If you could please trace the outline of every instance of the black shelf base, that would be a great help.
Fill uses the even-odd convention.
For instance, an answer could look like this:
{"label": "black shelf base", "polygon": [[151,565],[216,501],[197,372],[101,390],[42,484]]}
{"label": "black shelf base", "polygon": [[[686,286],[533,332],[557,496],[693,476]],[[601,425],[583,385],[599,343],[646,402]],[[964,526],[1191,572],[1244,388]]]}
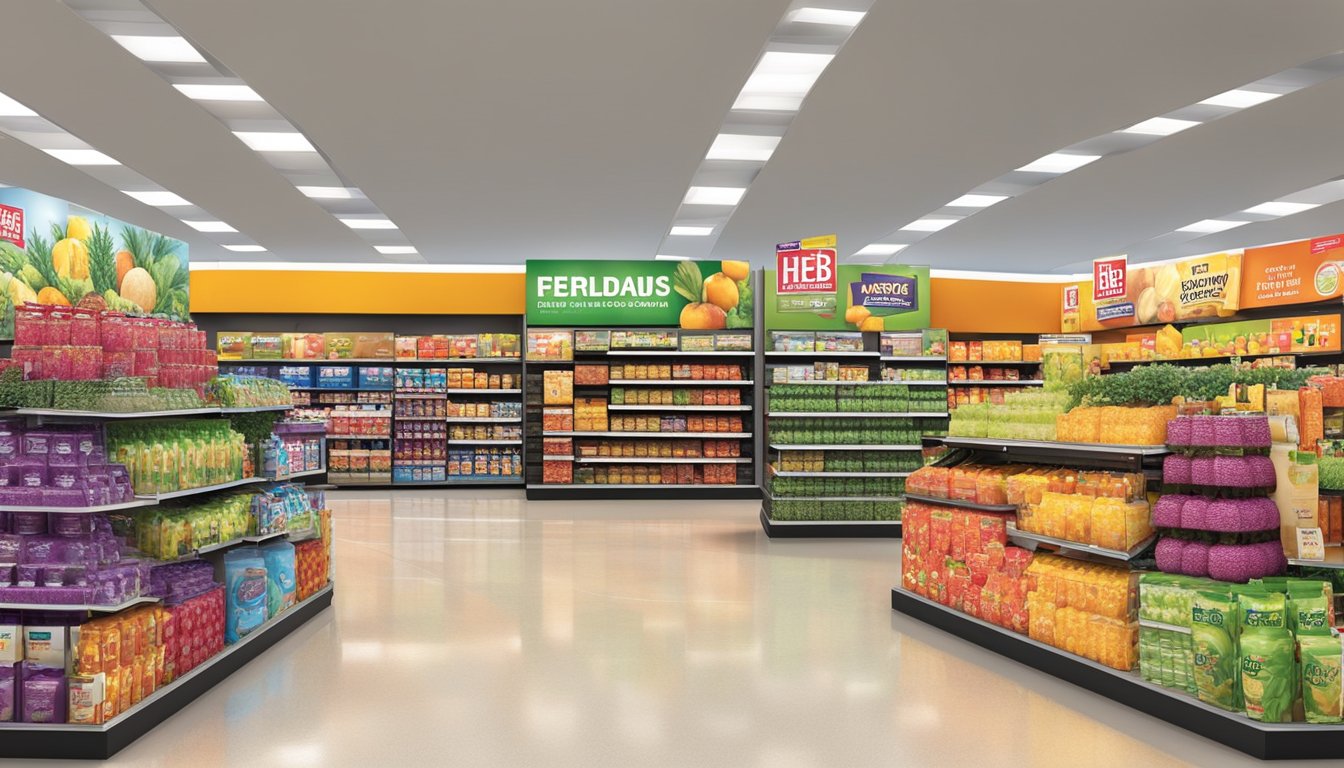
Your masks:
{"label": "black shelf base", "polygon": [[772,521],[763,507],[759,516],[764,532],[770,538],[900,538],[902,534],[902,524],[858,523],[844,523],[833,521],[801,521],[795,525]]}
{"label": "black shelf base", "polygon": [[1337,759],[1344,754],[1344,725],[1321,725],[1301,723],[1266,724],[1250,719],[1242,713],[1220,710],[1184,693],[1169,690],[1145,681],[1136,673],[1121,672],[939,605],[899,587],[892,589],[891,606],[895,610],[1013,660],[1211,740],[1260,759]]}
{"label": "black shelf base", "polygon": [[328,587],[282,614],[256,633],[235,644],[145,700],[132,711],[103,726],[7,724],[0,732],[0,758],[25,758],[103,760],[111,757],[166,720],[331,605],[335,586]]}
{"label": "black shelf base", "polygon": [[711,485],[696,485],[658,484],[640,488],[614,487],[594,483],[591,487],[561,486],[550,488],[530,486],[525,490],[526,500],[729,500],[762,498],[760,487],[715,487]]}

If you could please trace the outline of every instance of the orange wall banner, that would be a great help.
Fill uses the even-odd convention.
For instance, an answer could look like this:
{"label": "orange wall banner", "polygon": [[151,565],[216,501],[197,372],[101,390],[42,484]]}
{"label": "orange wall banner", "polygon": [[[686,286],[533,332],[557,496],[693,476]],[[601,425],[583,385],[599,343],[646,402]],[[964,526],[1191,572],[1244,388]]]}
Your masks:
{"label": "orange wall banner", "polygon": [[[1106,299],[1117,303],[1099,306],[1096,300],[1093,281],[1087,280],[1078,283],[1077,330],[1084,332],[1230,316],[1238,310],[1242,279],[1242,255],[1234,253],[1219,253],[1148,266],[1129,265],[1125,281],[1125,297]],[[1070,313],[1062,309],[1061,324],[1071,324]]]}
{"label": "orange wall banner", "polygon": [[1335,236],[1298,241],[1267,247],[1246,249],[1243,258],[1243,277],[1240,303],[1243,308],[1265,307],[1317,302],[1339,297],[1344,294],[1341,264],[1344,260],[1344,236]]}

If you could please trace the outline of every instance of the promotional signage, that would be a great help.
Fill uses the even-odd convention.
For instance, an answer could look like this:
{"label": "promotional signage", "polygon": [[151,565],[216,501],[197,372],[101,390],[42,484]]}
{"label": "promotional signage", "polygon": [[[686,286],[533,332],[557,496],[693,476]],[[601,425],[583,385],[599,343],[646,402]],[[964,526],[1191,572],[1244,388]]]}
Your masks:
{"label": "promotional signage", "polygon": [[1182,346],[1179,357],[1204,357],[1267,354],[1290,354],[1340,352],[1340,314],[1265,319],[1189,326],[1181,330]]}
{"label": "promotional signage", "polygon": [[0,339],[13,339],[14,308],[27,303],[112,309],[134,315],[153,314],[180,320],[190,320],[188,246],[184,243],[46,195],[19,188],[0,188]]}
{"label": "promotional signage", "polygon": [[1093,299],[1097,302],[1126,296],[1126,282],[1127,256],[1119,256],[1110,258],[1094,260],[1093,271],[1093,280],[1094,286]]}
{"label": "promotional signage", "polygon": [[1337,298],[1344,294],[1341,264],[1344,260],[1344,236],[1334,236],[1303,240],[1267,247],[1246,249],[1243,256],[1244,275],[1240,303],[1243,308],[1252,308],[1316,302]]}
{"label": "promotional signage", "polygon": [[526,319],[529,326],[674,326],[695,331],[752,328],[753,306],[749,264],[739,261],[529,260],[526,264]]}
{"label": "promotional signage", "polygon": [[[1105,285],[1098,285],[1096,280],[1078,286],[1079,307],[1075,324],[1066,308],[1062,314],[1063,328],[1090,331],[1183,321],[1232,315],[1237,311],[1241,294],[1242,254],[1221,253],[1148,266],[1127,265],[1123,280],[1114,275],[1114,265],[1094,264],[1094,277],[1102,270],[1106,270]],[[1096,299],[1102,293],[1112,298]]]}
{"label": "promotional signage", "polygon": [[827,296],[816,295],[812,309],[800,309],[789,295],[779,295],[780,278],[779,271],[766,273],[766,328],[773,330],[831,330],[894,331],[923,329],[930,325],[930,284],[928,267],[893,265],[859,265],[839,264],[835,269],[836,288]]}
{"label": "promotional signage", "polygon": [[777,264],[775,288],[777,310],[783,312],[834,312],[837,305],[837,283],[838,263],[835,234],[779,244],[775,247]]}

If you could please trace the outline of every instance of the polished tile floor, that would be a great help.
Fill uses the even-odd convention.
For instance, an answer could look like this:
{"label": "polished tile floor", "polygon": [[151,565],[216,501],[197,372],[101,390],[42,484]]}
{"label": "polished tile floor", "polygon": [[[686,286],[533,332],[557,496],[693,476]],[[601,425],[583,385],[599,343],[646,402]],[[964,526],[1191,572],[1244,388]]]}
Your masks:
{"label": "polished tile floor", "polygon": [[336,519],[336,605],[115,758],[115,765],[380,766],[735,766],[786,768],[809,766],[1236,766],[1253,760],[1001,658],[891,612],[888,593],[897,576],[898,541],[770,541],[761,533],[752,502],[524,502],[519,491],[332,493]]}

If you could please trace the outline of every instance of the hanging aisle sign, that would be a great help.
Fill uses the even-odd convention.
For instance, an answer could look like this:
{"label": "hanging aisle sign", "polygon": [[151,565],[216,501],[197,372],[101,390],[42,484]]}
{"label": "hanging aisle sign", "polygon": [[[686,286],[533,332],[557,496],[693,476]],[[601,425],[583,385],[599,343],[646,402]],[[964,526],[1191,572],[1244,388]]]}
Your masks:
{"label": "hanging aisle sign", "polygon": [[740,261],[528,260],[526,264],[526,320],[532,326],[667,326],[695,330],[743,329],[752,327],[753,305],[749,263]]}
{"label": "hanging aisle sign", "polygon": [[895,331],[924,329],[930,325],[930,291],[929,268],[921,266],[838,264],[836,235],[829,235],[780,244],[776,247],[777,270],[765,274],[765,326],[772,330]]}
{"label": "hanging aisle sign", "polygon": [[838,263],[835,234],[779,244],[775,247],[777,264],[775,285],[776,307],[779,312],[833,313],[837,305],[837,283]]}

